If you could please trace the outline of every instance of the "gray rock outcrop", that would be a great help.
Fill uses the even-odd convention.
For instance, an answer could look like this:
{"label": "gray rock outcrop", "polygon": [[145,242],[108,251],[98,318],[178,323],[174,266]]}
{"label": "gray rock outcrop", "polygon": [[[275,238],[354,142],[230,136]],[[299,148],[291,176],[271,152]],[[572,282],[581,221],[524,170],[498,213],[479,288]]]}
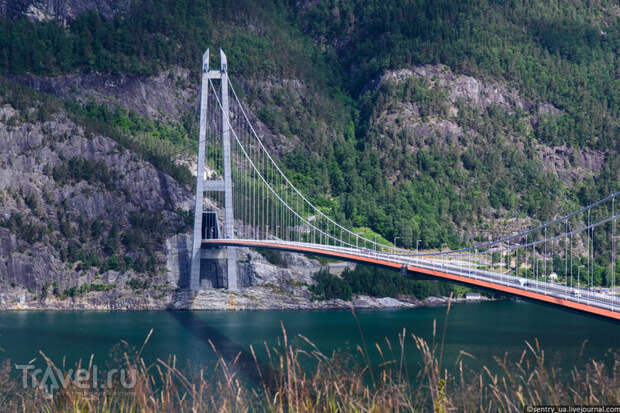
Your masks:
{"label": "gray rock outcrop", "polygon": [[86,12],[91,11],[96,13],[105,19],[111,19],[118,13],[127,11],[130,6],[130,0],[28,0],[24,1],[18,0],[0,0],[0,16],[16,17],[20,16],[24,16],[34,21],[47,21],[56,20],[63,22],[73,20],[80,14]]}
{"label": "gray rock outcrop", "polygon": [[192,207],[190,190],[105,136],[96,135],[75,123],[61,110],[41,121],[33,116],[37,109],[18,110],[4,103],[0,111],[0,294],[3,307],[24,306],[74,308],[129,308],[135,305],[139,308],[166,307],[179,281],[165,272],[148,270],[164,266],[166,262],[163,244],[168,236],[185,229],[186,223],[179,213]]}

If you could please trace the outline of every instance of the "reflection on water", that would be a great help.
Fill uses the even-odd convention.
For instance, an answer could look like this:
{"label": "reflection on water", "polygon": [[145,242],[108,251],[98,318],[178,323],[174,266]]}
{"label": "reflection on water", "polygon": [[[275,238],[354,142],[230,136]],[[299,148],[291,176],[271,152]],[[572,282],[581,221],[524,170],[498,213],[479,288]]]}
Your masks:
{"label": "reflection on water", "polygon": [[[57,362],[66,356],[68,366],[95,354],[95,363],[106,364],[110,359],[109,351],[121,340],[139,348],[152,327],[154,332],[143,354],[147,362],[168,358],[171,353],[176,355],[180,366],[190,363],[195,367],[209,364],[216,359],[210,341],[225,360],[231,360],[240,352],[239,365],[244,371],[254,371],[254,362],[248,348],[252,345],[261,359],[265,358],[264,344],[275,345],[282,335],[281,322],[285,326],[290,339],[303,346],[302,340],[294,338],[301,334],[311,339],[326,355],[337,349],[354,351],[361,339],[351,311],[247,311],[229,312],[217,311],[171,312],[163,311],[133,312],[5,312],[0,314],[0,357],[17,363],[24,363],[38,356],[40,349]],[[461,350],[474,355],[478,361],[468,361],[473,368],[480,362],[489,363],[493,357],[506,354],[516,359],[525,348],[524,342],[538,339],[555,366],[565,369],[578,365],[588,358],[609,359],[611,352],[620,350],[620,324],[530,303],[514,301],[454,305],[449,315],[445,341],[444,366],[454,365]],[[443,326],[446,308],[421,308],[410,310],[371,310],[357,311],[357,316],[364,333],[373,362],[380,361],[374,343],[379,342],[387,353],[386,336],[396,348],[398,333],[405,329],[408,335],[412,333],[432,341],[434,319],[439,332]],[[415,372],[419,361],[414,345],[410,340],[405,349],[408,369]],[[587,339],[582,355],[579,351]]]}

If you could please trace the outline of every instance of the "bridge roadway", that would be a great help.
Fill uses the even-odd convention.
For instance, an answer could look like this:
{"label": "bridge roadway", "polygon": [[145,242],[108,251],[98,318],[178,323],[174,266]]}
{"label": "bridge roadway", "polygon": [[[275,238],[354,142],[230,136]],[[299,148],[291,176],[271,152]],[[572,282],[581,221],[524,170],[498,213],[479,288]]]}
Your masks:
{"label": "bridge roadway", "polygon": [[614,295],[601,293],[582,288],[572,288],[559,284],[530,279],[519,278],[508,274],[476,268],[478,264],[465,261],[426,258],[419,255],[411,256],[404,254],[390,254],[371,250],[278,240],[220,239],[202,239],[202,247],[233,246],[255,248],[267,248],[293,252],[315,254],[353,262],[377,265],[394,269],[398,269],[455,282],[497,291],[566,308],[620,321],[620,304]]}

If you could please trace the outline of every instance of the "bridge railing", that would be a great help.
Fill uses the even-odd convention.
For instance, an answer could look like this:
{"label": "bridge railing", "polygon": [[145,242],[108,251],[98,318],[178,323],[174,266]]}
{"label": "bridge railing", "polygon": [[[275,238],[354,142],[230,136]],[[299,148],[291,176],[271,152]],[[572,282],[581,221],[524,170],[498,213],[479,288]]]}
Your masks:
{"label": "bridge railing", "polygon": [[[274,159],[267,148],[284,151],[267,135],[261,137],[254,126],[257,121],[243,106],[232,84],[228,80],[225,86],[231,89],[230,115],[222,119],[223,105],[213,82],[209,78],[209,88],[213,91],[214,101],[209,110],[206,170],[210,181],[216,181],[222,177],[221,159],[223,153],[217,138],[226,130],[231,136],[233,197],[235,228],[234,237],[258,240],[274,240],[293,243],[305,243],[332,250],[388,258],[394,262],[432,266],[450,266],[454,271],[474,277],[495,277],[509,284],[521,283],[524,278],[528,284],[523,286],[542,290],[567,291],[577,299],[592,297],[591,290],[603,286],[610,289],[611,302],[615,302],[617,270],[616,201],[619,191],[576,211],[521,232],[456,250],[431,252],[418,252],[396,247],[385,240],[372,239],[342,225],[328,214],[329,208],[317,206],[301,192]],[[225,202],[216,182],[205,189],[214,188],[210,208],[222,208]]]}

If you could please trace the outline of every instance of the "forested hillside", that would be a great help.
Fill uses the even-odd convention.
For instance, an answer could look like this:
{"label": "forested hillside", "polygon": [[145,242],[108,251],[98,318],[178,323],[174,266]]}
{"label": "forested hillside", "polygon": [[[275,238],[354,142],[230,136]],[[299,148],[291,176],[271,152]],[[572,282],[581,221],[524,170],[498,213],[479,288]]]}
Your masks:
{"label": "forested hillside", "polygon": [[[128,10],[110,16],[87,11],[72,19],[40,21],[22,16],[6,16],[0,22],[0,69],[4,75],[22,81],[32,75],[45,77],[95,72],[148,77],[177,66],[190,69],[189,83],[178,87],[198,90],[197,73],[203,49],[222,47],[227,52],[231,74],[240,85],[248,105],[274,136],[280,160],[297,183],[332,214],[358,228],[368,228],[409,248],[420,238],[425,248],[468,243],[476,233],[486,238],[560,214],[620,189],[620,61],[620,9],[615,1],[548,2],[533,0],[505,2],[485,1],[384,0],[380,1],[227,1],[186,0],[176,1],[134,0]],[[133,112],[77,99],[67,103],[71,110],[114,129],[146,136],[171,147],[157,158],[191,152],[196,133],[195,105],[175,121],[148,120]],[[477,90],[502,90],[487,103],[476,98]],[[454,91],[459,81],[466,82],[465,92]],[[187,174],[167,168],[174,175],[187,180]],[[133,145],[147,153],[153,145]]]}
{"label": "forested hillside", "polygon": [[[357,135],[366,155],[370,150],[384,158],[381,169],[399,169],[410,172],[387,203],[398,207],[384,210],[392,216],[421,198],[423,205],[417,205],[403,219],[422,216],[426,225],[444,222],[449,216],[458,224],[487,215],[489,208],[523,212],[535,218],[547,219],[574,203],[586,203],[618,189],[620,180],[620,161],[616,155],[620,146],[620,85],[618,53],[620,49],[620,9],[615,2],[551,2],[529,1],[500,2],[436,1],[388,1],[325,2],[296,4],[296,21],[315,41],[333,54],[341,69],[343,89],[358,99]],[[411,82],[399,90],[367,91],[384,71],[426,64],[445,64],[454,72],[504,84],[517,90],[535,109],[529,111],[522,107],[513,110],[495,106],[458,108],[458,123],[478,132],[478,142],[461,151],[462,142],[450,148],[437,142],[422,146],[420,151],[396,151],[388,157],[377,144],[385,144],[386,134],[377,130],[373,117],[389,103],[404,98],[427,112],[420,115],[443,119],[452,115],[445,112],[446,100],[441,87],[430,88],[428,82]],[[605,153],[601,171],[573,182],[546,175],[536,152],[543,150],[540,146],[574,148],[577,153],[597,148]],[[408,225],[395,222],[380,229],[382,233],[395,232]],[[553,111],[535,110],[541,103],[553,105]],[[434,221],[438,212],[447,210],[442,220]],[[436,245],[449,234],[442,234],[431,243]],[[434,212],[424,217],[429,206]],[[434,238],[422,232],[422,239]],[[509,145],[498,144],[508,139]],[[575,163],[573,157],[564,161]]]}

